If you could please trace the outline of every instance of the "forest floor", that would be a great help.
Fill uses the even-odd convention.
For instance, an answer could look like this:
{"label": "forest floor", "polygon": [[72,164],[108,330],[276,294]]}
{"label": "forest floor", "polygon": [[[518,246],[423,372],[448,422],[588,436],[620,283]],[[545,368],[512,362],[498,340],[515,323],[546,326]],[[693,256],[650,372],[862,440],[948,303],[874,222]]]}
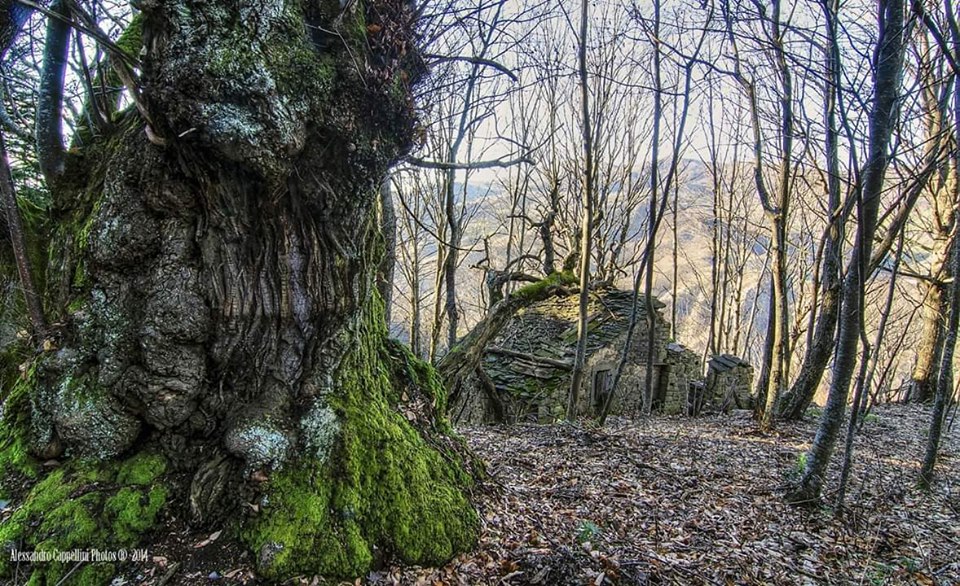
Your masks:
{"label": "forest floor", "polygon": [[[833,467],[822,507],[800,508],[784,504],[782,490],[797,473],[816,426],[815,417],[801,423],[783,423],[770,435],[759,434],[748,413],[694,419],[657,417],[638,421],[616,420],[601,430],[561,424],[479,427],[460,430],[474,451],[487,462],[489,478],[475,493],[484,528],[477,548],[441,568],[388,568],[372,573],[357,584],[473,585],[660,584],[920,584],[960,584],[960,429],[945,435],[934,490],[925,493],[915,485],[928,419],[928,408],[892,404],[873,411],[856,441],[856,455],[843,514],[838,516],[833,505],[839,465]],[[257,583],[248,567],[229,564],[242,561],[213,545],[179,550],[190,558],[178,561],[179,575],[168,583]],[[162,568],[142,566],[140,576],[163,576]],[[306,578],[292,583],[315,584],[324,582]]]}

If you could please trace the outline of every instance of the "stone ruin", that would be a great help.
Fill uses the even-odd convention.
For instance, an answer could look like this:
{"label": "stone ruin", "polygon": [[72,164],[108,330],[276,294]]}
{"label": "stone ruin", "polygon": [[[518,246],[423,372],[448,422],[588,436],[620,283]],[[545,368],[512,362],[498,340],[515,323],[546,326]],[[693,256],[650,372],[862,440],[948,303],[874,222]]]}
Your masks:
{"label": "stone ruin", "polygon": [[754,397],[751,390],[754,377],[754,369],[750,364],[735,356],[728,354],[719,354],[713,356],[708,363],[706,379],[704,383],[704,394],[705,402],[712,405],[718,410],[724,412],[734,409],[752,409],[754,405]]}
{"label": "stone ruin", "polygon": [[[452,398],[449,412],[453,421],[462,424],[510,422],[550,422],[564,417],[577,340],[578,294],[554,297],[528,306],[514,316],[483,354],[481,373],[467,379],[458,393]],[[654,298],[655,340],[651,349],[648,340],[647,300],[641,298],[638,303],[638,319],[626,364],[611,405],[610,414],[634,415],[642,412],[648,352],[653,352],[653,386],[652,409],[663,414],[693,414],[700,410],[690,402],[705,397],[700,355],[668,339],[669,325],[661,314],[665,304]],[[588,312],[588,334],[583,387],[579,398],[578,411],[581,416],[596,416],[611,392],[616,370],[625,346],[632,308],[632,292],[608,288],[592,292]]]}
{"label": "stone ruin", "polygon": [[[668,379],[666,383],[666,390],[660,411],[665,414],[695,414],[691,410],[691,401],[696,395],[697,390],[703,387],[703,380],[700,355],[676,342],[667,345],[665,359],[667,367]],[[654,407],[658,407],[658,402],[654,400]]]}

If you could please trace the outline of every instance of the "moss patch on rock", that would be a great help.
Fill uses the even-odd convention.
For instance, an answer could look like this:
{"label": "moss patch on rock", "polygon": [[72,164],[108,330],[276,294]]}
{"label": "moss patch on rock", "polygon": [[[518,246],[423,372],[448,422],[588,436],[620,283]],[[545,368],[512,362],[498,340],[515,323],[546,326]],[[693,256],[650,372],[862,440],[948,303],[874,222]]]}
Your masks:
{"label": "moss patch on rock", "polygon": [[[49,473],[32,487],[7,520],[0,523],[0,547],[22,551],[63,552],[75,549],[93,549],[108,550],[135,546],[156,523],[168,500],[169,490],[161,476],[166,469],[166,461],[162,456],[143,452],[121,462],[93,466],[77,461]],[[111,563],[85,563],[67,577],[74,564],[53,561],[32,566],[30,584],[43,584],[90,585],[108,583],[116,569]],[[10,578],[15,565],[8,555],[0,556],[0,578]]]}
{"label": "moss patch on rock", "polygon": [[343,360],[335,378],[335,393],[326,399],[341,421],[339,439],[327,461],[303,459],[272,476],[261,515],[248,523],[241,536],[253,548],[261,574],[271,580],[299,574],[353,577],[364,574],[377,559],[392,558],[411,564],[440,564],[475,544],[479,520],[466,494],[474,479],[466,472],[456,440],[445,435],[450,427],[441,414],[447,396],[432,369],[388,341],[376,308],[367,311],[355,333],[356,341]]}
{"label": "moss patch on rock", "polygon": [[120,464],[117,476],[117,482],[122,485],[137,486],[143,486],[150,485],[163,475],[167,467],[167,460],[162,455],[150,452],[144,452],[133,456]]}
{"label": "moss patch on rock", "polygon": [[0,496],[8,496],[4,484],[8,476],[35,478],[37,474],[37,462],[28,454],[28,432],[30,424],[30,399],[29,390],[34,368],[31,368],[24,376],[19,378],[3,401],[0,416]]}

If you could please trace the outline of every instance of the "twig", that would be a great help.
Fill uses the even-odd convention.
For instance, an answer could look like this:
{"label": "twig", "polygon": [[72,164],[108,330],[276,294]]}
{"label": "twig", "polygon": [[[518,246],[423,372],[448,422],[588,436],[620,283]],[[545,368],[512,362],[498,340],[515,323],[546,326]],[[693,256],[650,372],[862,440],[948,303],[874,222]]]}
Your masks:
{"label": "twig", "polygon": [[429,169],[446,170],[471,170],[497,168],[505,168],[521,164],[535,164],[528,154],[511,159],[504,157],[492,160],[464,163],[426,160],[418,157],[408,157],[404,160],[412,166]]}
{"label": "twig", "polygon": [[181,564],[180,562],[174,562],[170,567],[158,581],[157,586],[164,586],[172,580],[176,573],[179,569]]}
{"label": "twig", "polygon": [[77,561],[73,566],[56,584],[55,586],[60,586],[65,583],[68,578],[82,565],[82,562]]}

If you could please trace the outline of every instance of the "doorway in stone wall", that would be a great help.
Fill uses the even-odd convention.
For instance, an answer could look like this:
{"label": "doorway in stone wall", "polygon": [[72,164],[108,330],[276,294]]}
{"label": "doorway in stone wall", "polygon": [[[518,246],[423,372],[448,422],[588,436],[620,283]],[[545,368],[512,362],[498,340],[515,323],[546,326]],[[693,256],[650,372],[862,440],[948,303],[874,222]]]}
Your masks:
{"label": "doorway in stone wall", "polygon": [[612,369],[598,369],[594,371],[593,380],[593,405],[594,411],[597,415],[602,411],[604,403],[613,391],[613,373]]}
{"label": "doorway in stone wall", "polygon": [[662,411],[666,404],[667,394],[669,387],[669,378],[670,374],[669,365],[655,365],[653,372],[652,383],[654,387],[652,395],[652,402],[651,411]]}

